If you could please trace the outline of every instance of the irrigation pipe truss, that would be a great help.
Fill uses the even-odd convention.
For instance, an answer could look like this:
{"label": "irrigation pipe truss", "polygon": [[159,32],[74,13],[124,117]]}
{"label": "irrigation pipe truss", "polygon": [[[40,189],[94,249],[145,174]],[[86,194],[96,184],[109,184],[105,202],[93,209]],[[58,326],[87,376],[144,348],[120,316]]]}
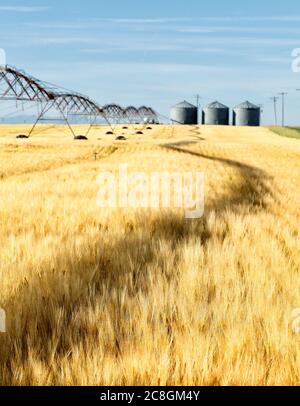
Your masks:
{"label": "irrigation pipe truss", "polygon": [[101,106],[87,96],[67,90],[63,88],[37,79],[22,71],[7,65],[0,68],[0,100],[5,101],[14,101],[16,104],[21,103],[24,111],[24,103],[30,102],[37,105],[38,114],[34,123],[28,133],[27,138],[31,135],[36,126],[51,109],[55,109],[61,116],[63,121],[67,124],[74,137],[77,137],[69,119],[70,116],[84,116],[90,119],[90,125],[86,133],[87,134],[98,118],[104,120],[111,128],[113,134],[115,130],[113,123],[117,124],[122,121],[128,122],[131,126],[134,123],[143,121],[144,123],[157,122],[158,116],[156,112],[150,107],[143,106],[139,108],[131,106],[124,108],[116,104],[109,104]]}

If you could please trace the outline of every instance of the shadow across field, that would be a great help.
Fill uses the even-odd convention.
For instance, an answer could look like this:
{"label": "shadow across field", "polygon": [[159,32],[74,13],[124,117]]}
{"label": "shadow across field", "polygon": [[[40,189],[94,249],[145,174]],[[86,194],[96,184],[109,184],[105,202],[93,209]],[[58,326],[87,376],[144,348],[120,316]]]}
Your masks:
{"label": "shadow across field", "polygon": [[[115,237],[108,242],[103,236],[110,231],[100,226],[98,241],[89,241],[88,234],[77,251],[58,253],[54,261],[55,267],[40,263],[40,274],[26,279],[3,306],[7,312],[8,322],[8,333],[0,337],[0,379],[3,384],[33,384],[31,374],[17,374],[15,370],[30,362],[32,355],[47,366],[49,373],[48,384],[60,384],[55,378],[60,359],[71,357],[75,347],[86,348],[93,342],[97,345],[100,339],[107,352],[117,359],[126,351],[124,344],[133,339],[134,334],[123,321],[128,319],[130,309],[122,300],[124,293],[134,301],[139,293],[147,296],[150,282],[156,276],[151,273],[151,269],[163,273],[166,279],[172,280],[175,273],[165,269],[165,254],[159,247],[163,242],[170,243],[174,252],[194,236],[200,240],[203,248],[211,237],[224,238],[224,236],[213,236],[207,225],[207,214],[214,210],[220,218],[229,210],[239,213],[246,212],[256,213],[267,208],[266,198],[274,198],[270,185],[272,180],[264,171],[237,161],[220,157],[211,156],[181,148],[176,144],[169,144],[162,147],[227,166],[237,170],[242,181],[237,187],[233,187],[230,195],[216,200],[206,208],[206,215],[198,220],[187,220],[171,213],[162,213],[149,219],[146,214],[137,218],[136,223],[125,227],[124,235]],[[97,324],[92,326],[81,322],[78,315],[83,313],[92,312],[99,303],[103,308],[104,316],[110,315],[110,320],[100,319]],[[171,341],[173,315],[165,315],[165,330]],[[110,321],[113,331],[113,339],[109,340],[105,335],[101,336],[102,327]],[[175,254],[172,269],[176,269],[178,259]],[[170,382],[172,382],[172,371],[170,371]]]}
{"label": "shadow across field", "polygon": [[242,182],[236,188],[233,184],[231,195],[220,199],[214,202],[212,206],[207,209],[206,212],[212,209],[224,210],[230,208],[236,211],[247,206],[251,210],[256,209],[256,207],[266,208],[265,197],[268,196],[275,199],[274,193],[273,178],[263,170],[232,159],[214,156],[199,152],[190,150],[186,148],[181,147],[196,144],[198,142],[188,141],[187,142],[171,143],[161,145],[161,147],[184,154],[218,163],[225,167],[229,167],[237,170]]}

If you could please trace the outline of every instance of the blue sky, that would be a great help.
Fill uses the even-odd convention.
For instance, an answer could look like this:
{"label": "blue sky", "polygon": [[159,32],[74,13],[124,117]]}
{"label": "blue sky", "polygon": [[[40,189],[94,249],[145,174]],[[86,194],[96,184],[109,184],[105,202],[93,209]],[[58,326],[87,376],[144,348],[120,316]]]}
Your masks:
{"label": "blue sky", "polygon": [[88,95],[102,104],[114,102],[124,105],[150,105],[163,114],[168,115],[170,106],[184,99],[194,102],[197,92],[202,96],[201,103],[206,104],[216,99],[232,107],[246,99],[264,106],[264,124],[274,122],[273,106],[269,98],[282,91],[288,91],[286,120],[290,125],[300,124],[300,93],[294,90],[300,87],[300,74],[291,72],[292,50],[300,47],[300,6],[297,0],[287,0],[283,2],[251,0],[251,2],[230,0],[224,1],[216,0],[212,2],[195,0],[110,1],[94,0],[59,0],[4,1],[0,0],[0,47],[6,50],[8,64],[21,68],[42,79]]}

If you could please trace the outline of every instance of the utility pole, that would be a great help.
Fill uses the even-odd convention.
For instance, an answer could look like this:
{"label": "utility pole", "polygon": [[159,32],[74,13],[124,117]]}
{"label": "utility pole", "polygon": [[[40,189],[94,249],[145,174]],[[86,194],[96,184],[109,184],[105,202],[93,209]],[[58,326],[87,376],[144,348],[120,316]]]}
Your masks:
{"label": "utility pole", "polygon": [[282,97],[282,127],[286,126],[285,125],[285,96],[289,93],[285,92],[282,92],[278,94]]}
{"label": "utility pole", "polygon": [[279,98],[279,97],[274,96],[274,97],[271,98],[271,100],[274,104],[274,110],[275,122],[276,127],[278,123],[277,112],[277,102]]}
{"label": "utility pole", "polygon": [[200,96],[198,93],[196,96],[196,105],[199,110],[200,104]]}
{"label": "utility pole", "polygon": [[197,94],[196,97],[196,102],[198,117],[198,123],[199,121],[199,116],[200,104],[200,100],[201,98],[199,94]]}

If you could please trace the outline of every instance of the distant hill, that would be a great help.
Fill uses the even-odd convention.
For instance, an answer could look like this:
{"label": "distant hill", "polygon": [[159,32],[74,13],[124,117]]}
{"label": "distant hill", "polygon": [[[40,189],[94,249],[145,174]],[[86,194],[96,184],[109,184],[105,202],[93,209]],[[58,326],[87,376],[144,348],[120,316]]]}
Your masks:
{"label": "distant hill", "polygon": [[20,116],[8,117],[3,117],[5,118],[0,117],[0,124],[30,124],[35,122],[36,118],[36,116],[32,115],[18,115]]}

